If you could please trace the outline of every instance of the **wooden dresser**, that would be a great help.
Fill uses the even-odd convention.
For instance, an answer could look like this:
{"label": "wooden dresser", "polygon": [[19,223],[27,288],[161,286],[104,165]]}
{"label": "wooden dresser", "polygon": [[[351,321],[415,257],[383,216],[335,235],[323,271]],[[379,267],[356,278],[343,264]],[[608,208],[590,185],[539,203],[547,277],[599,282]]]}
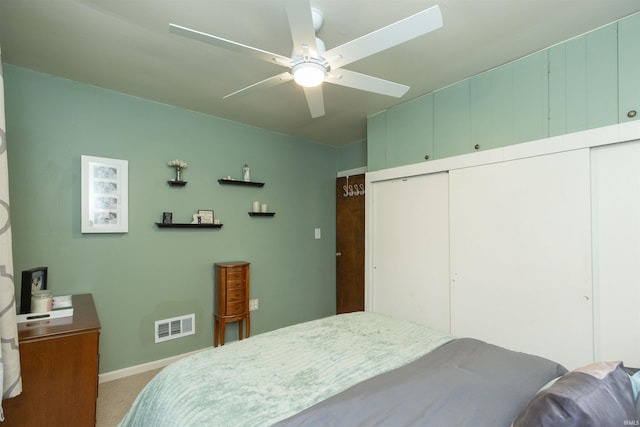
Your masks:
{"label": "wooden dresser", "polygon": [[243,336],[243,323],[246,319],[246,337],[250,337],[250,313],[249,309],[250,287],[250,263],[242,261],[235,262],[215,263],[214,296],[214,347],[218,347],[218,342],[223,346],[225,341],[225,327],[227,322],[239,322],[239,339],[242,340]]}
{"label": "wooden dresser", "polygon": [[4,424],[14,427],[19,426],[39,427],[72,426],[95,426],[99,357],[99,332],[101,327],[91,294],[73,295],[74,316],[18,324],[19,341],[23,391],[20,396],[2,401],[5,418]]}

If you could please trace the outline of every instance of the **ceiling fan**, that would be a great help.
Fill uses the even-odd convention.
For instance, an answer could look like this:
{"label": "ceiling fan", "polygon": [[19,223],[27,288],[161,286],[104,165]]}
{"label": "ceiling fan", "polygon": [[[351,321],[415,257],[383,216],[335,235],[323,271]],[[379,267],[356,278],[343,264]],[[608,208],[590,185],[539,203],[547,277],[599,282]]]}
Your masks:
{"label": "ceiling fan", "polygon": [[321,84],[325,82],[394,97],[400,98],[409,90],[408,86],[348,70],[341,67],[405,42],[442,27],[442,16],[438,5],[432,7],[334,48],[326,50],[323,42],[315,36],[323,22],[323,15],[321,11],[311,6],[308,0],[287,0],[286,7],[293,43],[292,56],[288,57],[239,43],[175,24],[169,23],[169,29],[174,33],[263,60],[284,67],[289,70],[226,95],[224,99],[258,87],[271,87],[293,80],[303,88],[312,118],[325,115],[323,94]]}

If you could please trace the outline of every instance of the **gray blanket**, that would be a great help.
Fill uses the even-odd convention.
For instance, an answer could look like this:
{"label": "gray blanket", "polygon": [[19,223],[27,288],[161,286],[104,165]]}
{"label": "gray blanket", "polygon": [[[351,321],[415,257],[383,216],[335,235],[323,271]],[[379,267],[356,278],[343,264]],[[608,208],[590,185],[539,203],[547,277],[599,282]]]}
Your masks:
{"label": "gray blanket", "polygon": [[399,427],[406,426],[507,427],[543,385],[567,371],[563,366],[543,358],[508,350],[476,340],[463,338],[450,342],[409,364],[367,380],[276,424],[277,427],[312,426],[334,426],[355,427],[388,426]]}

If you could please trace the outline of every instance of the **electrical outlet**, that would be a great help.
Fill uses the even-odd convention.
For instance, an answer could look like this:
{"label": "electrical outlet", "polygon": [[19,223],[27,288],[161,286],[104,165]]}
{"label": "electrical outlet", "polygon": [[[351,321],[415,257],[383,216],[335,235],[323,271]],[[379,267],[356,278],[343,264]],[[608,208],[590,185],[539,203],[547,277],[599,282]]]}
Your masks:
{"label": "electrical outlet", "polygon": [[251,299],[249,302],[249,310],[252,311],[258,310],[259,306],[259,300],[257,299]]}

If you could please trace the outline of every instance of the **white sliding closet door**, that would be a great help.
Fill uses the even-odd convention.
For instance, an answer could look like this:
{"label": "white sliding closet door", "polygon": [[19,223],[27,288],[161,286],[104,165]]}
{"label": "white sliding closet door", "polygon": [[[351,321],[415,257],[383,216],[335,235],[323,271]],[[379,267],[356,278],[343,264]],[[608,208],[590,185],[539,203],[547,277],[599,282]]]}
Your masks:
{"label": "white sliding closet door", "polygon": [[450,331],[449,312],[449,262],[448,229],[448,173],[440,173],[373,183],[367,197],[372,197],[372,272],[367,288],[367,310],[384,313],[400,318],[415,321],[445,332]]}
{"label": "white sliding closet door", "polygon": [[594,261],[594,278],[596,301],[596,318],[597,360],[623,360],[626,366],[640,367],[640,340],[637,333],[640,327],[640,142],[631,142],[600,147],[592,149],[592,170]]}
{"label": "white sliding closet door", "polygon": [[451,283],[451,326],[453,335],[473,337],[512,349],[536,354],[556,360],[571,369],[593,362],[593,346],[590,219],[590,186],[589,151],[585,149],[450,171]]}

